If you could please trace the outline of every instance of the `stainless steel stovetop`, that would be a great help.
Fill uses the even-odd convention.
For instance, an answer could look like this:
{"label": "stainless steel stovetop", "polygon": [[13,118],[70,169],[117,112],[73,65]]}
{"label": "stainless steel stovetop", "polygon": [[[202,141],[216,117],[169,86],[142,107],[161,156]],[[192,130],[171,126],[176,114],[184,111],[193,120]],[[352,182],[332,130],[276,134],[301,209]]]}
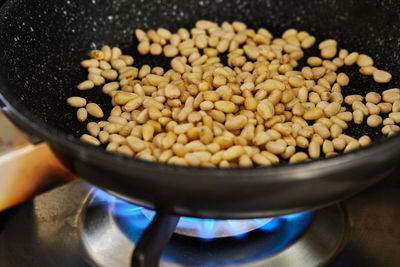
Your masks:
{"label": "stainless steel stovetop", "polygon": [[[69,183],[38,196],[32,200],[0,213],[0,267],[12,266],[33,267],[72,266],[76,267],[93,265],[93,259],[88,255],[87,250],[82,244],[82,214],[87,213],[84,203],[88,198],[91,186],[80,180]],[[400,169],[380,183],[353,197],[341,203],[340,208],[346,218],[347,227],[342,231],[333,231],[327,232],[323,229],[313,229],[320,237],[307,244],[307,247],[301,243],[297,245],[297,251],[305,254],[305,258],[311,258],[316,256],[310,254],[308,248],[321,252],[328,251],[325,243],[319,241],[327,239],[334,233],[344,235],[340,242],[341,250],[331,252],[336,253],[333,258],[327,265],[332,267],[347,266],[383,266],[388,267],[400,266],[400,227],[398,227],[400,220]],[[298,262],[289,262],[287,258],[277,257],[284,253],[280,251],[264,261],[258,261],[258,265],[254,264],[243,264],[239,266],[276,266],[272,263],[277,263],[281,266],[305,266]],[[112,257],[109,249],[110,245],[117,241],[107,235],[108,228],[94,235],[104,235],[101,245],[93,247],[106,249],[97,253],[104,258]],[[182,253],[194,253],[185,248],[186,241],[189,246],[200,245],[198,249],[208,251],[210,244],[177,237],[180,241]],[[331,207],[315,213],[314,221],[327,219],[325,215],[337,208]],[[222,264],[212,264],[213,255],[208,252],[203,255],[211,260],[207,265],[217,266]],[[306,231],[298,240],[310,239]],[[329,220],[332,225],[340,224],[340,219]],[[189,266],[184,264],[178,265],[164,263],[163,266]],[[315,228],[316,223],[311,222],[311,229]],[[278,258],[280,261],[271,261],[272,257]],[[132,248],[127,247],[126,255]],[[257,236],[260,240],[260,234],[252,234]],[[122,253],[119,247],[118,255]]]}

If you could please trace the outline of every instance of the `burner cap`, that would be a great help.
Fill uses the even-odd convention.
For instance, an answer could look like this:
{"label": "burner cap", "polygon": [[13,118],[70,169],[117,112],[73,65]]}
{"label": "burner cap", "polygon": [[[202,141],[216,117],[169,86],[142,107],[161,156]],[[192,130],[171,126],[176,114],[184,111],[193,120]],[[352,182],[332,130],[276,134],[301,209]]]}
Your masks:
{"label": "burner cap", "polygon": [[[247,233],[251,231],[259,228],[272,221],[273,219],[269,218],[263,219],[254,219],[232,220],[225,220],[203,219],[188,217],[181,217],[177,226],[174,232],[182,235],[204,239],[208,240],[213,238],[236,237],[240,237]],[[140,211],[151,221],[155,214],[155,212],[144,208]]]}

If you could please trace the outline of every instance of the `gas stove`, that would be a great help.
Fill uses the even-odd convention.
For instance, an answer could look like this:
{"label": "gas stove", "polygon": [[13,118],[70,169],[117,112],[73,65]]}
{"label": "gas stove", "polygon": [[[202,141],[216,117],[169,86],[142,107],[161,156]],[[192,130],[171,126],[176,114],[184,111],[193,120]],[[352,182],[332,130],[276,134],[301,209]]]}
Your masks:
{"label": "gas stove", "polygon": [[[228,265],[245,266],[249,263],[253,266],[261,266],[278,264],[282,262],[300,262],[305,266],[317,265],[329,258],[332,252],[339,248],[344,236],[345,224],[345,218],[339,207],[336,206],[319,212],[307,212],[274,218],[243,220],[218,220],[181,217],[173,235],[166,247],[160,262],[160,266],[215,266]],[[103,192],[95,189],[89,195],[82,210],[78,226],[83,247],[87,257],[94,265],[107,266],[130,266],[131,253],[145,230],[155,214],[154,212],[122,201]],[[312,252],[320,255],[316,258],[310,258],[308,254],[300,253],[306,247],[312,247],[317,242],[322,242],[324,249]],[[322,229],[326,234],[320,235]]]}
{"label": "gas stove", "polygon": [[[343,202],[323,209],[273,218],[242,220],[217,220],[182,217],[161,256],[160,266],[333,266],[400,266],[400,255],[397,251],[400,245],[400,231],[397,225],[400,220],[400,179],[400,169],[379,184]],[[0,213],[0,266],[130,266],[132,252],[137,245],[139,239],[154,216],[153,211],[125,202],[80,180],[76,180],[39,195],[31,200]]]}

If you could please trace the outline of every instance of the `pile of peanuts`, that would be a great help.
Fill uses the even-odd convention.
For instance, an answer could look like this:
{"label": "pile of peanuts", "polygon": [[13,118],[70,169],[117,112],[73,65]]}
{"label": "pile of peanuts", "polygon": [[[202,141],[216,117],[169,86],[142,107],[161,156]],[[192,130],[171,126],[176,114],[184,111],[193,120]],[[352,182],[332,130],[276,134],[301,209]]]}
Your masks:
{"label": "pile of peanuts", "polygon": [[[134,32],[139,42],[137,49],[140,54],[163,55],[171,59],[171,70],[149,66],[133,67],[134,60],[131,56],[123,55],[120,48],[105,46],[90,53],[90,59],[81,61],[81,66],[88,70],[88,79],[77,86],[77,90],[89,90],[102,85],[102,92],[110,96],[114,107],[106,120],[87,123],[88,134],[81,135],[81,141],[97,146],[104,144],[106,150],[147,160],[182,165],[217,167],[243,167],[273,165],[287,159],[291,163],[335,155],[340,152],[346,152],[370,144],[371,138],[365,135],[357,139],[343,133],[351,120],[360,125],[365,120],[369,127],[381,127],[383,135],[390,135],[400,129],[396,124],[400,123],[400,88],[389,89],[381,93],[369,92],[365,95],[341,95],[349,83],[349,76],[337,70],[343,66],[358,65],[360,74],[371,75],[376,83],[387,83],[392,79],[391,74],[375,67],[373,59],[366,55],[337,49],[338,41],[330,39],[319,43],[320,55],[307,58],[308,65],[297,71],[298,61],[304,57],[303,49],[308,49],[315,44],[316,38],[303,30],[287,29],[280,38],[274,38],[266,28],[250,29],[242,22],[224,22],[220,25],[210,21],[200,20],[190,31],[181,27],[176,34],[162,28],[145,31],[138,29]],[[83,123],[89,115],[100,120],[105,116],[100,106],[81,97],[75,96],[67,99],[68,105],[77,108],[77,119]],[[227,66],[222,64],[219,55],[227,53]],[[347,110],[345,104],[351,106],[351,110]],[[387,114],[383,120],[381,113]]]}

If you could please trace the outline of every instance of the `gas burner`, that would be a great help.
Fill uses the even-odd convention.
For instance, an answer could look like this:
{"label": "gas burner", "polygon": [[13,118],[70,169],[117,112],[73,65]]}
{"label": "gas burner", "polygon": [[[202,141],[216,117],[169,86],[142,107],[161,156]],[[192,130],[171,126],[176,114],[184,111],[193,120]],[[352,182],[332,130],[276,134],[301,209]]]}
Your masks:
{"label": "gas burner", "polygon": [[[181,217],[174,232],[182,235],[209,240],[226,237],[242,238],[249,232],[256,229],[261,229],[267,231],[271,231],[281,225],[284,219],[290,221],[303,219],[304,223],[304,227],[307,227],[311,215],[308,211],[307,213],[297,214],[274,218],[231,220],[226,220],[204,219],[189,217]],[[155,215],[155,211],[149,210],[121,200],[98,189],[95,193],[97,197],[105,200],[110,206],[110,211],[115,217],[117,223],[123,232],[128,236],[133,231],[141,233],[153,219]],[[302,227],[298,227],[300,232],[302,231]],[[132,239],[136,242],[133,237]]]}
{"label": "gas burner", "polygon": [[[291,262],[298,266],[317,266],[325,263],[335,255],[341,248],[346,229],[346,219],[342,210],[338,205],[312,213],[308,212],[271,218],[242,220],[218,220],[181,217],[173,235],[164,251],[160,262],[160,266],[170,267],[175,266],[203,266],[207,265],[218,266],[230,265],[239,266],[286,266]],[[155,212],[123,201],[98,189],[93,189],[87,197],[80,214],[80,232],[82,244],[85,250],[87,260],[94,265],[101,266],[130,266],[131,255],[141,236],[155,215]]]}

